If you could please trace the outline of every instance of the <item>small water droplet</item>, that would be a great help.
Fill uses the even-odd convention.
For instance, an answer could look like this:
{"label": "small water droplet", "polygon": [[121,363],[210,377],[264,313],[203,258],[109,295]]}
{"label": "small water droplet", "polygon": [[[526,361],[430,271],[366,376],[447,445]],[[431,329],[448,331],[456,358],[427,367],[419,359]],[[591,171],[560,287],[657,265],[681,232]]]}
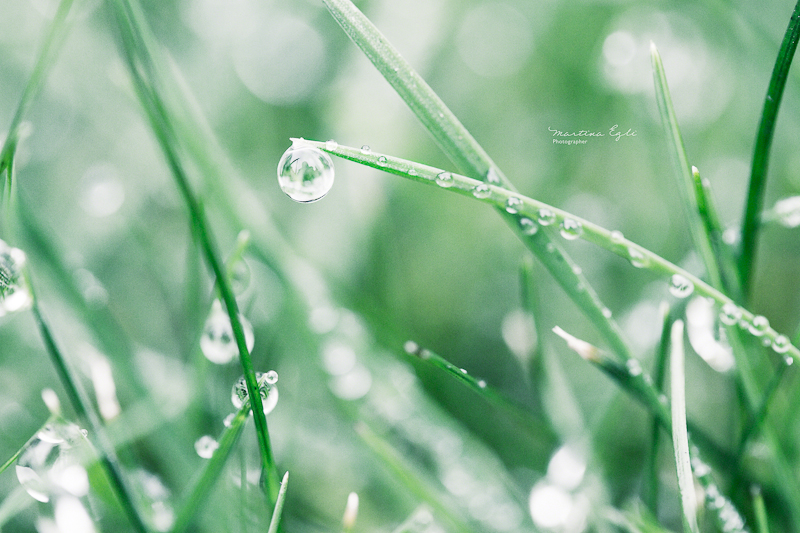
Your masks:
{"label": "small water droplet", "polygon": [[326,149],[326,150],[333,151],[337,150],[339,146],[337,142],[333,139],[326,141],[325,145]]}
{"label": "small water droplet", "polygon": [[794,228],[800,226],[800,196],[794,196],[792,197],[784,198],[776,202],[772,210],[775,218],[782,226],[789,228]]}
{"label": "small water droplet", "polygon": [[500,179],[498,174],[496,170],[492,167],[487,171],[487,172],[485,181],[489,183],[490,184],[500,184]]}
{"label": "small water droplet", "polygon": [[412,167],[410,167],[407,172],[408,175],[411,176],[417,176],[418,174],[416,169]]}
{"label": "small water droplet", "polygon": [[794,358],[791,356],[786,356],[784,360],[786,365],[789,366],[793,365],[794,361]]}
{"label": "small water droplet", "polygon": [[379,156],[377,160],[377,164],[382,167],[383,167],[387,166],[388,162],[386,157],[382,155],[380,156]]}
{"label": "small water droplet", "polygon": [[649,264],[647,257],[640,251],[636,248],[630,247],[628,250],[628,257],[631,264],[633,266],[636,268],[643,268]]}
{"label": "small water droplet", "polygon": [[582,269],[579,265],[575,264],[574,264],[571,269],[574,274],[578,275],[582,274]]}
{"label": "small water droplet", "polygon": [[437,185],[444,188],[448,188],[454,186],[454,180],[452,174],[449,172],[441,172],[436,176],[435,181]]}
{"label": "small water droplet", "polygon": [[626,366],[630,375],[633,376],[637,376],[642,374],[642,368],[640,362],[636,359],[631,358],[626,361]]}
{"label": "small water droplet", "polygon": [[740,308],[732,302],[728,302],[723,305],[719,315],[720,321],[727,325],[734,325],[738,323],[742,316],[742,312]]}
{"label": "small water droplet", "polygon": [[524,235],[533,235],[537,233],[539,228],[538,224],[529,218],[525,217],[521,217],[519,220],[519,225],[521,230]]}
{"label": "small water droplet", "polygon": [[763,336],[769,329],[769,322],[767,318],[761,315],[756,315],[753,319],[748,325],[748,329],[751,334],[757,337]]}
{"label": "small water droplet", "polygon": [[412,355],[417,354],[420,348],[418,344],[412,340],[407,340],[404,344],[403,348],[406,353]]}
{"label": "small water droplet", "polygon": [[475,198],[482,199],[488,198],[491,194],[491,190],[490,190],[489,186],[484,183],[480,183],[472,189],[472,193]]}
{"label": "small water droplet", "polygon": [[461,368],[459,369],[461,373],[465,375],[468,374],[467,370],[463,368]]}
{"label": "small water droplet", "polygon": [[17,459],[16,472],[19,482],[32,497],[41,502],[48,502],[52,494],[66,491],[76,496],[84,496],[88,491],[88,476],[79,461],[80,455],[74,448],[81,442],[83,435],[77,425],[63,421],[55,421],[47,424],[31,439]]}
{"label": "small water droplet", "polygon": [[[201,351],[208,360],[216,364],[224,364],[233,360],[239,353],[228,314],[223,309],[220,300],[214,300],[210,313],[205,323],[200,342]],[[252,351],[254,344],[254,335],[252,325],[240,313],[239,318],[244,330],[248,352]]]}
{"label": "small water droplet", "polygon": [[612,311],[608,308],[606,307],[602,309],[602,315],[606,318],[611,318],[612,316]]}
{"label": "small water droplet", "polygon": [[509,197],[505,204],[505,210],[510,214],[517,214],[520,208],[523,204],[521,199],[517,197]]}
{"label": "small water droplet", "polygon": [[686,298],[693,292],[694,286],[692,282],[685,277],[679,274],[674,274],[671,278],[670,286],[669,290],[672,295],[678,298]]}
{"label": "small water droplet", "polygon": [[27,309],[32,305],[32,297],[23,276],[23,269],[26,262],[26,255],[22,250],[8,246],[4,241],[0,240],[0,316],[10,313]]}
{"label": "small water droplet", "polygon": [[617,244],[621,243],[623,242],[625,238],[622,232],[618,230],[615,230],[610,233],[610,237],[611,241]]}
{"label": "small water droplet", "polygon": [[219,444],[214,438],[208,435],[204,435],[197,440],[194,445],[197,455],[204,459],[210,459],[218,448]]}
{"label": "small water droplet", "polygon": [[567,218],[562,221],[561,226],[560,233],[562,237],[568,240],[574,240],[578,239],[581,235],[583,231],[581,223],[573,219]]}
{"label": "small water droplet", "polygon": [[371,149],[368,145],[364,144],[360,149],[361,153],[365,155],[366,155],[371,153]]}
{"label": "small water droplet", "polygon": [[[269,375],[257,371],[256,376],[265,414],[269,414],[274,408],[278,401],[278,390],[275,385],[268,382]],[[231,398],[232,404],[239,410],[249,398],[245,379],[242,375],[233,386]]]}
{"label": "small water droplet", "polygon": [[477,383],[478,386],[483,389],[487,387],[487,382],[484,380],[479,380]]}
{"label": "small water droplet", "polygon": [[538,210],[538,223],[542,226],[548,226],[553,224],[556,220],[556,216],[554,212],[548,208],[543,207]]}
{"label": "small water droplet", "polygon": [[283,155],[278,164],[277,172],[279,185],[285,194],[295,201],[301,203],[308,203],[318,201],[328,193],[334,183],[334,167],[331,159],[326,153],[303,142],[295,142]]}
{"label": "small water droplet", "polygon": [[788,338],[784,335],[778,335],[772,342],[772,347],[775,352],[781,354],[785,353],[790,349],[791,343]]}
{"label": "small water droplet", "polygon": [[229,413],[223,420],[223,425],[226,427],[231,427],[231,426],[236,415],[235,413]]}
{"label": "small water droplet", "polygon": [[276,384],[279,378],[278,373],[274,370],[269,370],[265,375],[265,380],[268,385],[272,385]]}

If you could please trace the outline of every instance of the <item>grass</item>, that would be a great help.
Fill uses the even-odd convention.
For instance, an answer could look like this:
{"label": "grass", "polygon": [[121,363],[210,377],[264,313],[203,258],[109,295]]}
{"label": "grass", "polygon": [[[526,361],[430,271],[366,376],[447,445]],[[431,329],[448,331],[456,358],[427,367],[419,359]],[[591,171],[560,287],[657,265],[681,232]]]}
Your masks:
{"label": "grass", "polygon": [[[792,531],[800,528],[800,487],[796,454],[797,344],[796,234],[760,217],[767,198],[789,196],[797,187],[792,136],[797,79],[790,67],[797,40],[797,4],[781,46],[765,28],[786,23],[789,12],[701,3],[692,22],[648,4],[640,8],[514,2],[460,6],[364,4],[365,14],[348,0],[324,0],[324,5],[234,6],[217,13],[211,3],[61,2],[48,17],[18,0],[7,7],[38,32],[2,27],[0,118],[9,123],[0,155],[4,195],[0,254],[0,527],[3,531],[72,530],[62,510],[74,500],[100,531],[607,531]],[[36,502],[21,489],[12,468],[61,417],[86,429],[92,452],[85,458],[63,441],[56,456],[87,473],[88,494],[61,478],[49,480],[50,502]],[[272,170],[286,144],[300,136],[349,142],[301,141],[339,158],[337,182],[322,203],[294,205],[279,193]],[[203,357],[199,342],[214,301],[222,301],[239,358],[220,366]],[[744,158],[755,128],[741,117],[764,98],[750,73],[775,64],[755,139],[750,186],[728,175],[724,161]],[[723,109],[706,120],[712,101],[685,112],[714,80],[691,68],[697,57],[727,85],[716,97]],[[278,371],[279,404],[265,416],[256,372]],[[231,386],[243,374],[249,398],[240,409],[230,405]],[[210,458],[198,457],[193,443],[202,435],[219,435]],[[249,350],[242,316],[254,325],[256,343]],[[585,146],[552,142],[587,138],[577,131],[594,132]],[[776,121],[785,87],[787,111]],[[614,141],[612,130],[637,132]],[[741,247],[728,237],[741,228]]]}

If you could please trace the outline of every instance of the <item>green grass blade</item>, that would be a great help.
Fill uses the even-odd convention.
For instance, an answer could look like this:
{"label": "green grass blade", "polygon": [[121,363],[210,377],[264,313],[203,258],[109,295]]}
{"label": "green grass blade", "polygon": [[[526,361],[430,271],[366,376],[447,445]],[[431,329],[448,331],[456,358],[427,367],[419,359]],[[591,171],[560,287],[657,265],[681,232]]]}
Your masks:
{"label": "green grass blade", "polygon": [[683,516],[683,524],[685,533],[699,533],[697,521],[696,497],[689,450],[686,414],[685,381],[683,335],[684,329],[682,320],[676,320],[671,327],[671,342],[670,365],[672,433],[673,443],[677,472],[678,485],[681,498],[681,505]]}
{"label": "green grass blade", "polygon": [[[460,171],[486,182],[501,185],[508,190],[514,190],[513,186],[478,143],[437,95],[361,11],[349,0],[323,0],[334,18],[353,41],[365,54],[416,115],[438,144]],[[572,259],[567,255],[561,244],[543,232],[529,237],[518,225],[516,217],[501,207],[500,211],[507,223],[512,226],[526,245],[546,267],[566,293],[585,314],[605,338],[615,353],[626,359],[631,355],[620,329],[608,316],[606,308]]]}
{"label": "green grass blade", "polygon": [[[737,305],[729,296],[690,273],[649,250],[625,238],[620,233],[609,230],[573,214],[499,186],[485,184],[481,181],[454,173],[448,173],[450,177],[449,186],[442,190],[466,196],[501,209],[505,207],[511,198],[515,199],[517,213],[513,215],[518,224],[524,219],[533,224],[530,228],[536,228],[532,238],[554,231],[567,220],[574,222],[581,228],[579,237],[633,262],[638,266],[661,276],[666,280],[676,274],[690,281],[694,288],[692,293],[712,298],[721,309],[729,307],[739,313],[738,324],[750,327],[756,315],[750,311]],[[334,147],[318,141],[304,141],[311,145],[336,156],[428,185],[441,188],[436,179],[445,170],[376,152],[364,154],[360,149],[338,145]],[[759,332],[762,342],[769,341],[778,352],[800,360],[800,350],[772,327],[767,327]],[[545,227],[535,223],[542,210],[547,210],[553,217],[552,223]],[[544,255],[552,255],[552,261],[565,261],[555,254],[556,248],[552,247],[553,252]],[[618,356],[629,352],[615,351],[617,347],[612,344],[611,349]],[[622,355],[621,360],[626,361],[632,357]],[[613,321],[605,320],[605,322],[617,327]],[[604,308],[599,312],[607,314],[608,310]],[[476,189],[481,192],[477,196]]]}
{"label": "green grass blade", "polygon": [[763,496],[760,488],[756,486],[752,488],[753,505],[756,522],[756,531],[759,533],[769,533],[768,517]]}
{"label": "green grass blade", "polygon": [[755,145],[749,186],[742,226],[742,245],[738,263],[743,292],[746,298],[752,283],[752,270],[756,255],[766,185],[768,161],[778,112],[789,71],[800,37],[800,1],[798,1],[792,14],[774,66],[762,112]]}
{"label": "green grass blade", "polygon": [[245,426],[250,408],[249,400],[241,408],[231,422],[230,426],[226,428],[218,442],[219,446],[211,457],[206,463],[185,500],[185,502],[177,513],[176,518],[171,530],[172,533],[182,533],[188,529],[214,484],[219,477],[237,442]]}
{"label": "green grass blade", "polygon": [[158,89],[160,82],[156,75],[151,52],[145,43],[146,30],[143,16],[138,5],[134,1],[117,0],[114,5],[118,25],[120,29],[122,44],[121,48],[131,74],[135,89],[172,174],[189,210],[190,223],[196,230],[203,254],[215,276],[217,287],[228,314],[238,349],[249,396],[253,404],[254,419],[265,477],[266,491],[274,505],[279,489],[279,482],[268,431],[267,423],[251,357],[246,345],[244,330],[239,318],[238,305],[223,263],[200,200],[193,191],[180,154],[180,141],[176,134],[170,113]]}
{"label": "green grass blade", "polygon": [[283,476],[277,498],[268,530],[268,533],[276,533],[278,532],[286,495],[288,488],[289,472],[287,471]]}
{"label": "green grass blade", "polygon": [[675,114],[662,62],[655,45],[651,42],[651,56],[655,86],[656,99],[667,138],[671,157],[678,175],[678,187],[694,244],[704,264],[709,281],[712,286],[718,289],[722,289],[720,270],[711,246],[709,236],[706,232],[702,221],[693,177],[688,162],[680,131]]}
{"label": "green grass blade", "polygon": [[[654,415],[651,426],[651,447],[648,459],[646,478],[647,482],[644,500],[654,517],[658,515],[658,498],[659,490],[658,467],[658,453],[660,446],[660,439],[661,433],[658,418]],[[659,346],[657,352],[653,372],[653,384],[657,391],[662,392],[666,367],[667,356],[669,349],[669,342],[672,319],[668,305],[664,302],[661,307],[662,323],[662,329]]]}

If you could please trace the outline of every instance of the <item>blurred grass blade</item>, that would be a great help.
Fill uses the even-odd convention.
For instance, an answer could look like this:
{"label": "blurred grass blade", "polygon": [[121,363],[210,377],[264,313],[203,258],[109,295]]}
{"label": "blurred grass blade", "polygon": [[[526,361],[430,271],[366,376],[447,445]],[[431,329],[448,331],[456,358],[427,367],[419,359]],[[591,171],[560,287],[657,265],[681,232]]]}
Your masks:
{"label": "blurred grass blade", "polygon": [[794,8],[774,66],[762,112],[755,145],[749,186],[742,226],[742,245],[739,257],[739,273],[742,284],[744,298],[748,295],[752,282],[752,269],[755,260],[766,186],[768,162],[779,108],[789,71],[800,37],[800,0]]}
{"label": "blurred grass blade", "polygon": [[754,486],[751,490],[753,501],[753,505],[756,522],[756,531],[759,533],[769,533],[768,518],[764,500],[761,489],[757,486]]}
{"label": "blurred grass blade", "polygon": [[[349,0],[323,0],[334,18],[355,44],[359,47],[415,114],[434,139],[459,170],[482,181],[501,185],[507,189],[514,190],[513,186],[478,143],[438,96],[361,11]],[[585,314],[605,338],[614,353],[625,359],[632,355],[616,322],[607,316],[607,310],[576,264],[566,253],[560,243],[553,240],[547,232],[539,232],[534,235],[526,235],[519,226],[517,217],[500,207],[501,214],[525,244],[546,267],[566,293]]]}
{"label": "blurred grass blade", "polygon": [[193,519],[197,516],[200,509],[230,456],[246,424],[250,408],[250,404],[248,400],[237,413],[218,441],[219,446],[205,464],[178,513],[170,533],[182,533],[188,529]]}
{"label": "blurred grass blade", "polygon": [[[648,461],[646,479],[646,491],[643,498],[651,513],[656,516],[658,515],[659,474],[658,457],[661,433],[658,418],[654,415],[651,426],[651,447]],[[653,372],[653,380],[654,386],[658,392],[662,392],[665,374],[671,327],[673,321],[668,304],[664,301],[661,306],[662,328],[659,346],[656,355]]]}
{"label": "blurred grass blade", "polygon": [[233,333],[237,346],[249,396],[253,404],[254,418],[263,468],[265,472],[266,491],[274,505],[279,489],[279,482],[269,437],[267,423],[251,357],[247,347],[243,327],[239,318],[238,304],[200,200],[193,191],[182,159],[179,139],[174,128],[171,115],[159,89],[160,81],[157,76],[151,53],[146,44],[147,31],[143,14],[135,0],[116,0],[114,4],[117,21],[121,36],[121,48],[133,81],[134,87],[173,176],[189,210],[190,224],[196,229],[202,252],[216,279],[216,284],[230,320]]}
{"label": "blurred grass blade", "polygon": [[282,478],[280,487],[270,523],[267,533],[278,533],[285,499],[288,488],[289,473],[287,470]]}
{"label": "blurred grass blade", "polygon": [[678,176],[678,186],[690,230],[696,249],[704,264],[710,285],[717,289],[722,289],[720,270],[702,221],[693,177],[688,162],[680,131],[675,114],[662,62],[655,44],[651,42],[651,57],[655,86],[656,99],[667,138],[670,154]]}
{"label": "blurred grass blade", "polygon": [[671,396],[672,437],[676,464],[678,484],[681,500],[681,506],[683,514],[683,524],[685,533],[699,533],[697,521],[696,497],[689,450],[686,416],[685,373],[683,337],[684,327],[683,321],[677,319],[671,326],[671,342],[670,365]]}

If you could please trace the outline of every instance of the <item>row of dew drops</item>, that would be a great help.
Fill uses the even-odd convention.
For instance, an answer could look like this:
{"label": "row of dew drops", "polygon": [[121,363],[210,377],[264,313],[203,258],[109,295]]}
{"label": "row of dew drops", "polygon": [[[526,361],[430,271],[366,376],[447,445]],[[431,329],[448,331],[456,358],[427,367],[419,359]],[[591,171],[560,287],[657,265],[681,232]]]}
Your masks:
{"label": "row of dew drops", "polygon": [[[327,194],[333,185],[334,169],[331,158],[325,153],[299,139],[282,156],[278,165],[278,181],[281,188],[291,199],[301,203],[309,203],[319,200]],[[770,328],[768,320],[759,315],[750,320],[743,318],[743,310],[729,301],[721,307],[719,318],[726,325],[737,325],[756,337],[764,337],[764,346],[771,346],[776,353],[785,354],[791,347],[791,341],[784,335],[769,336]],[[523,234],[529,236],[535,235],[541,227],[551,226],[557,222],[559,217],[551,208],[543,207],[537,210],[535,220],[526,216],[519,216],[518,224]],[[690,296],[694,290],[694,284],[681,274],[674,274],[670,281],[669,291],[674,296],[681,299]],[[560,222],[560,235],[567,240],[575,240],[581,237],[583,230],[582,224],[577,220],[567,217]],[[486,182],[476,185],[471,192],[477,199],[486,199],[492,194],[488,184],[499,185],[501,179],[492,167],[487,173]],[[634,267],[641,268],[648,266],[650,260],[636,247],[627,247],[627,258]],[[449,188],[455,185],[453,174],[445,171],[435,176],[435,181],[440,187]],[[506,200],[505,211],[513,215],[518,215],[523,203],[521,199],[513,196]],[[611,232],[610,238],[613,243],[624,245],[625,241],[623,234],[616,230]],[[326,149],[335,150],[339,145],[333,140],[326,142]],[[388,166],[386,156],[379,156],[377,161],[380,166]],[[366,145],[360,151],[367,156],[372,150]],[[800,196],[797,201],[792,203],[800,212]],[[792,211],[784,207],[783,211]]]}

